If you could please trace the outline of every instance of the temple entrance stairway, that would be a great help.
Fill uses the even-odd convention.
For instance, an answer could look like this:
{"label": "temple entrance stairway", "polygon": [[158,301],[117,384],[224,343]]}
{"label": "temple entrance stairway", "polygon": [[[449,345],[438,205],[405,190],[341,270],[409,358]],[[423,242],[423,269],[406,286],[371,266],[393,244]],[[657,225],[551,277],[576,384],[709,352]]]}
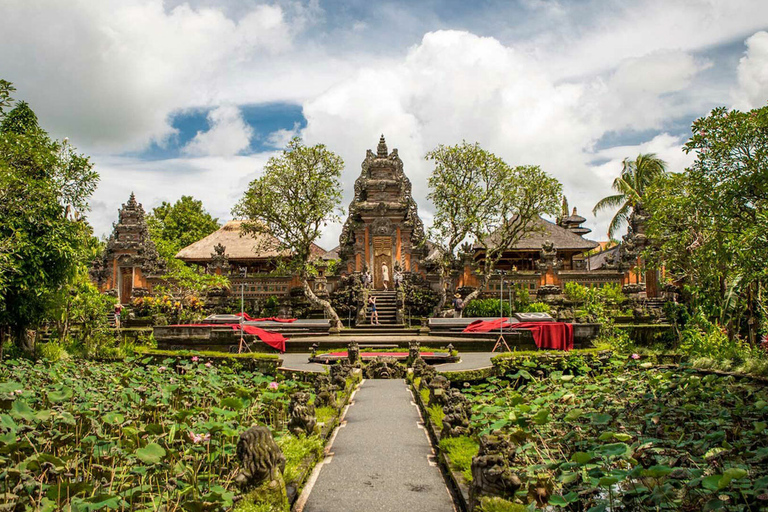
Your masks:
{"label": "temple entrance stairway", "polygon": [[[397,291],[371,290],[368,296],[375,297],[377,310],[379,319],[380,326],[392,326],[397,325]],[[370,326],[371,316],[369,310],[366,317],[366,323],[360,325],[360,327],[365,326]]]}

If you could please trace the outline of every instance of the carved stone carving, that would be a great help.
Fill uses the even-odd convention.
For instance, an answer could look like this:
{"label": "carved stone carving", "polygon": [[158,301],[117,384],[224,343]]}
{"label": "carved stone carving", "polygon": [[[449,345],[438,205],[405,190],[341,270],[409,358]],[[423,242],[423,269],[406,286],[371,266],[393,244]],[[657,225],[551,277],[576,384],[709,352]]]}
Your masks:
{"label": "carved stone carving", "polygon": [[409,341],[409,355],[408,357],[409,361],[414,362],[418,359],[421,359],[420,354],[420,341]]}
{"label": "carved stone carving", "polygon": [[256,486],[267,479],[272,480],[278,478],[277,471],[284,472],[285,464],[285,458],[279,447],[275,442],[268,428],[264,426],[253,426],[241,434],[237,444],[236,451],[241,467],[240,471],[235,480],[240,487],[245,489]]}
{"label": "carved stone carving", "polygon": [[421,378],[419,389],[426,389],[436,374],[434,367],[428,364],[420,356],[413,361],[413,373],[415,377]]}
{"label": "carved stone carving", "polygon": [[303,392],[296,392],[291,395],[291,400],[289,406],[289,413],[290,419],[288,424],[288,428],[295,436],[299,436],[300,434],[311,435],[317,422],[315,414],[315,405],[309,404],[310,394]]}
{"label": "carved stone carving", "polygon": [[434,405],[444,406],[446,403],[446,397],[447,393],[450,388],[450,383],[446,377],[438,374],[429,382],[429,397],[428,404],[430,407]]}
{"label": "carved stone carving", "polygon": [[331,382],[334,387],[339,390],[342,390],[346,388],[346,378],[350,376],[352,369],[348,361],[344,361],[342,360],[330,367]]}
{"label": "carved stone carving", "polygon": [[386,357],[377,357],[365,366],[364,374],[367,379],[396,379],[403,378],[406,370],[404,365],[397,362],[396,358]]}
{"label": "carved stone carving", "polygon": [[446,403],[443,408],[445,415],[443,419],[443,428],[441,433],[441,437],[456,437],[470,434],[470,430],[471,404],[464,394],[456,388],[450,388],[445,397]]}
{"label": "carved stone carving", "polygon": [[348,344],[348,359],[350,364],[354,366],[360,361],[360,351],[359,346],[357,342],[354,341]]}
{"label": "carved stone carving", "polygon": [[316,393],[315,404],[318,407],[331,407],[335,409],[338,407],[335,390],[328,375],[322,374],[317,377],[315,381],[315,389]]}
{"label": "carved stone carving", "polygon": [[375,219],[371,225],[371,230],[373,235],[380,236],[391,236],[394,231],[394,226],[392,222],[389,218],[384,217]]}
{"label": "carved stone carving", "polygon": [[483,495],[493,495],[505,498],[513,497],[522,484],[521,479],[510,469],[515,455],[515,448],[507,437],[499,434],[481,436],[478,455],[474,456],[471,463],[472,483],[470,489],[470,509],[474,509]]}
{"label": "carved stone carving", "polygon": [[552,269],[556,270],[560,268],[562,262],[557,257],[557,251],[552,241],[546,240],[542,245],[540,252],[540,258],[537,263],[539,270],[543,271],[547,271],[548,269]]}

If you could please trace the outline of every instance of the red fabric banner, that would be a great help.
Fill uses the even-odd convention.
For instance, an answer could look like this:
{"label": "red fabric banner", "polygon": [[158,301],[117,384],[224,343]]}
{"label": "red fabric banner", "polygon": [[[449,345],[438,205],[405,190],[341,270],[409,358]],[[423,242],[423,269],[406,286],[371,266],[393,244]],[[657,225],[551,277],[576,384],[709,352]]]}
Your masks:
{"label": "red fabric banner", "polygon": [[569,323],[557,322],[530,322],[512,323],[508,321],[508,318],[502,318],[489,321],[477,320],[471,323],[465,328],[463,332],[487,332],[496,331],[502,329],[525,329],[530,330],[533,336],[536,346],[541,349],[567,350],[572,350],[574,341],[573,330],[573,325]]}
{"label": "red fabric banner", "polygon": [[[284,344],[288,340],[280,333],[263,329],[253,326],[247,325],[243,325],[244,333],[254,335],[259,339],[268,345],[284,353],[286,349]],[[181,324],[169,326],[170,327],[229,327],[236,331],[240,330],[240,324]]]}
{"label": "red fabric banner", "polygon": [[296,318],[286,319],[274,317],[256,318],[251,317],[246,313],[236,313],[235,316],[242,316],[245,321],[260,322],[267,321],[271,321],[285,323],[291,323],[296,321]]}

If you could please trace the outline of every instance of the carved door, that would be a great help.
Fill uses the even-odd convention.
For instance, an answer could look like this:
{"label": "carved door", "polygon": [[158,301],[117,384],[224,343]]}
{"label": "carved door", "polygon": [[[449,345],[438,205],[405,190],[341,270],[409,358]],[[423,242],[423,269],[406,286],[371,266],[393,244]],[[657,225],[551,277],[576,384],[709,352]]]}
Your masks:
{"label": "carved door", "polygon": [[392,240],[390,236],[385,237],[373,237],[373,241],[374,267],[373,271],[374,279],[374,289],[383,289],[382,266],[385,262],[389,270],[389,278],[391,284],[393,268],[392,267]]}
{"label": "carved door", "polygon": [[130,302],[132,292],[133,276],[133,269],[129,267],[120,267],[120,288],[119,292],[120,296],[119,298],[121,303],[126,303]]}

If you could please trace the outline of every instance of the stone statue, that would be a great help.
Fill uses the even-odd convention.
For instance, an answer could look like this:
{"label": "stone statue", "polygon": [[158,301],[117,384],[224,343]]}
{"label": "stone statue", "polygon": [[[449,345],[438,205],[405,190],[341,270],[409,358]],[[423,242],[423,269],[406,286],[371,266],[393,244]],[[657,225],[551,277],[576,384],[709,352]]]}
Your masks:
{"label": "stone statue", "polygon": [[408,360],[413,364],[417,359],[421,359],[420,354],[420,341],[409,341],[409,353]]}
{"label": "stone statue", "polygon": [[472,482],[470,488],[470,509],[474,509],[483,495],[493,495],[508,498],[513,497],[522,484],[520,478],[514,473],[510,467],[515,455],[515,448],[508,438],[500,434],[482,435],[478,455],[474,456],[471,464]]}
{"label": "stone statue", "polygon": [[344,361],[342,360],[335,364],[331,365],[330,369],[331,381],[332,385],[338,390],[342,390],[346,389],[346,379],[351,373],[352,369],[348,361]]}
{"label": "stone statue", "polygon": [[240,461],[241,468],[235,480],[240,487],[245,489],[257,486],[265,480],[273,480],[281,478],[281,474],[285,467],[285,458],[279,447],[275,442],[268,428],[264,426],[253,426],[241,434],[237,444],[236,451],[237,456]]}
{"label": "stone statue", "polygon": [[315,405],[309,404],[310,394],[303,392],[296,392],[291,395],[291,400],[289,406],[289,413],[290,419],[288,425],[289,431],[298,437],[302,433],[308,436],[312,434],[317,422],[315,414]]}
{"label": "stone statue", "polygon": [[433,378],[429,384],[430,393],[429,394],[428,406],[438,405],[443,406],[445,405],[445,397],[450,387],[450,383],[446,377],[438,374]]}
{"label": "stone statue", "polygon": [[443,419],[443,428],[441,434],[441,438],[448,437],[458,437],[470,434],[470,429],[471,405],[466,396],[458,389],[450,388],[445,397],[446,404],[443,408],[445,415]]}
{"label": "stone statue", "polygon": [[391,357],[376,357],[375,359],[366,365],[364,372],[367,379],[391,379],[403,378],[406,370],[404,364],[398,363],[396,359]]}
{"label": "stone statue", "polygon": [[315,403],[316,407],[331,407],[337,410],[338,406],[336,398],[336,394],[331,383],[330,376],[322,374],[315,379],[315,390],[316,394]]}
{"label": "stone statue", "polygon": [[413,361],[413,373],[415,377],[421,378],[419,389],[427,389],[431,381],[436,375],[436,371],[433,366],[426,363],[423,358],[419,357]]}
{"label": "stone statue", "polygon": [[360,360],[360,351],[358,343],[353,341],[348,344],[348,357],[349,363],[353,366],[357,365]]}

